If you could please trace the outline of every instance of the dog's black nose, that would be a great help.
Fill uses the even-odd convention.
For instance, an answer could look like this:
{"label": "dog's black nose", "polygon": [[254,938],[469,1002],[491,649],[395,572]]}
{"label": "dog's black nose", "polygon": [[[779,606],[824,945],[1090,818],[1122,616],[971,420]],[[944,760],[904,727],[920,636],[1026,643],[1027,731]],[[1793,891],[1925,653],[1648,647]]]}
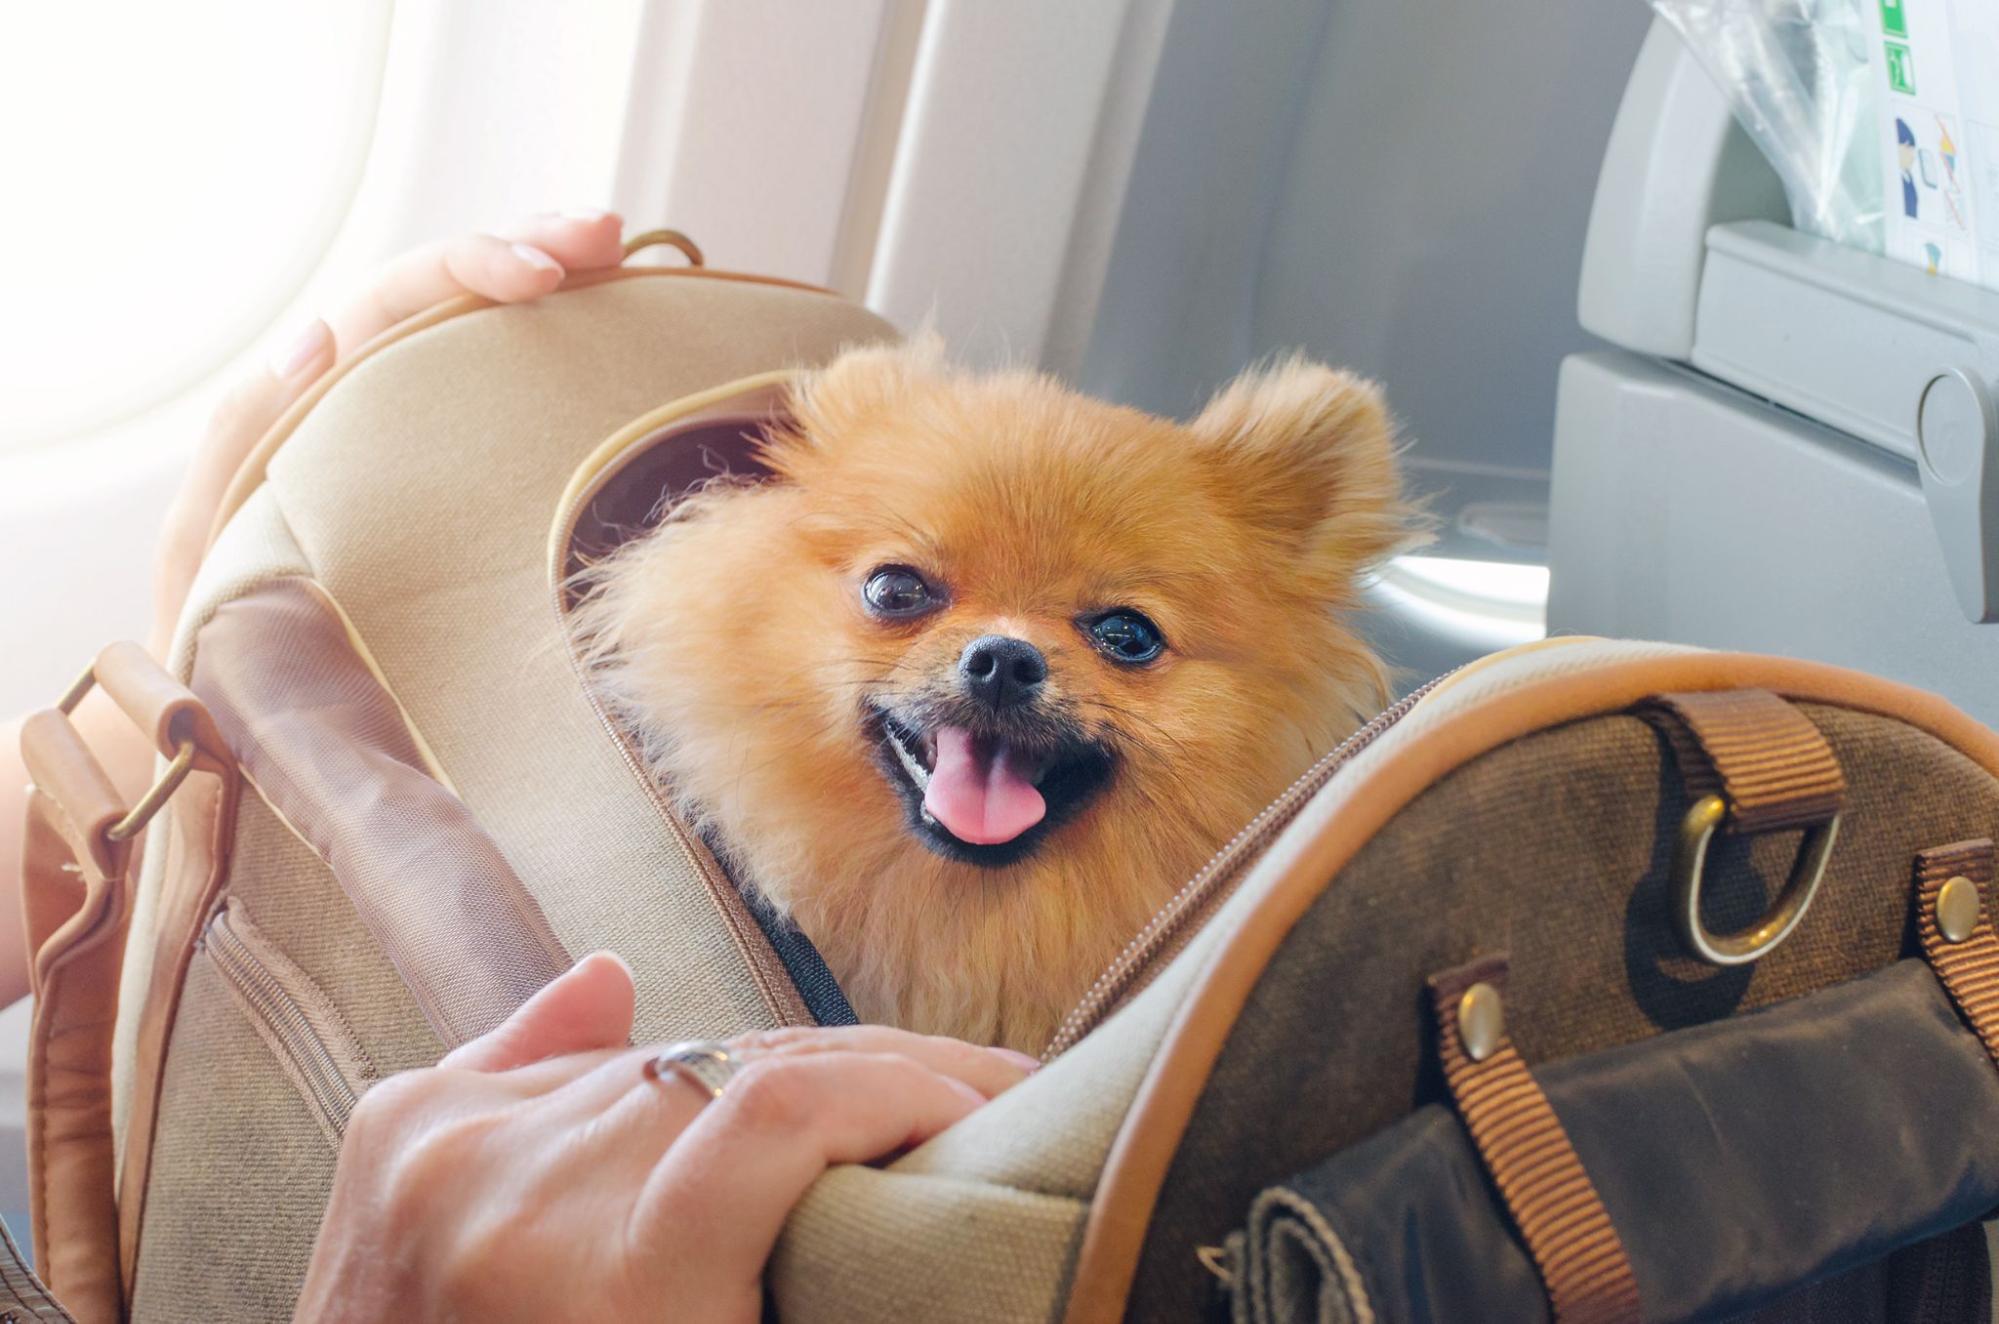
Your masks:
{"label": "dog's black nose", "polygon": [[1029,642],[1015,638],[989,634],[975,640],[961,654],[959,668],[970,697],[998,711],[1027,702],[1034,698],[1047,675],[1047,665],[1043,654]]}

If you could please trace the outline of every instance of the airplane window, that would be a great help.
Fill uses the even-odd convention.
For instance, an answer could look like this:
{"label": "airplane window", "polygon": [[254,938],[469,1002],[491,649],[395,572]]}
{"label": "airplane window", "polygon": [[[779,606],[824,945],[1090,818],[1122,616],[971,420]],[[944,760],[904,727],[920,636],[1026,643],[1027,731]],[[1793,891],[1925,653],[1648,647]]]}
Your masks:
{"label": "airplane window", "polygon": [[0,180],[7,199],[0,291],[8,343],[0,346],[0,448],[55,442],[136,414],[193,385],[262,332],[304,282],[334,236],[357,186],[373,130],[391,6],[387,0],[180,0],[168,5],[61,4],[17,7],[0,55]]}
{"label": "airplane window", "polygon": [[1435,556],[1413,555],[1397,557],[1383,569],[1374,589],[1386,604],[1432,630],[1443,631],[1472,640],[1484,650],[1521,644],[1544,636],[1549,574],[1546,565],[1486,561]]}

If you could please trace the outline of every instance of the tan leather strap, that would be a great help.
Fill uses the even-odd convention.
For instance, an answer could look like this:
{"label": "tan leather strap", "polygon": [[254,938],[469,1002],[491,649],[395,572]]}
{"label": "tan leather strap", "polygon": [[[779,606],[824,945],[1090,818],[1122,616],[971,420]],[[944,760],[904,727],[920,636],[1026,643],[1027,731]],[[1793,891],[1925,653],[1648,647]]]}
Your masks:
{"label": "tan leather strap", "polygon": [[108,645],[95,660],[92,673],[97,682],[131,720],[152,739],[161,757],[172,758],[185,740],[195,746],[195,768],[218,772],[234,766],[234,757],[212,717],[194,693],[168,673],[138,644],[125,641]]}
{"label": "tan leather strap", "polygon": [[[50,825],[80,869],[85,863],[101,877],[121,873],[129,855],[129,842],[114,842],[109,830],[125,816],[126,807],[118,791],[64,714],[50,709],[27,717],[20,732],[20,749],[33,786],[45,796]],[[46,908],[27,916],[35,925],[29,933],[36,951],[68,920],[72,908]],[[46,879],[70,893],[72,880],[58,876]]]}
{"label": "tan leather strap", "polygon": [[1501,1027],[1492,1026],[1488,1053],[1474,1062],[1460,1027],[1460,1004],[1475,986],[1487,985],[1496,998],[1490,1006],[1502,1005],[1508,965],[1505,957],[1493,955],[1430,978],[1443,1069],[1453,1100],[1539,1271],[1557,1324],[1613,1324],[1640,1319],[1637,1285],[1625,1248],[1552,1106]]}
{"label": "tan leather strap", "polygon": [[[1980,1038],[1995,1062],[1999,1064],[1999,933],[1995,933],[1988,904],[1995,873],[1995,842],[1980,838],[1918,851],[1915,858],[1916,920],[1923,953],[1961,1014]],[[1975,921],[1966,930],[1953,925],[1957,938],[1946,932],[1938,910],[1946,885],[1958,877],[1967,880],[1974,887]]]}
{"label": "tan leather strap", "polygon": [[1846,784],[1835,755],[1819,730],[1800,710],[1767,689],[1740,689],[1653,695],[1641,708],[1667,735],[1693,796],[1720,793],[1727,803],[1729,828],[1749,834],[1826,823],[1840,811]]}
{"label": "tan leather strap", "polygon": [[34,899],[71,891],[81,899],[74,912],[36,952],[32,962],[36,999],[29,1047],[26,1130],[31,1219],[43,1273],[58,1295],[87,1324],[121,1317],[109,1075],[119,972],[127,916],[124,859],[111,874],[99,869],[90,851],[70,841],[64,814],[53,796],[31,789],[23,869],[24,908],[30,916],[52,908]]}
{"label": "tan leather strap", "polygon": [[135,835],[186,771],[160,784],[131,812],[66,715],[93,684],[101,684],[165,755],[182,755],[177,766],[233,776],[226,748],[198,701],[133,645],[119,645],[107,650],[55,709],[36,714],[23,723],[20,748],[31,779],[22,871],[23,927],[31,948],[31,980],[36,997],[28,1066],[27,1131],[31,1216],[44,1279],[83,1324],[120,1320],[123,1308],[110,1079],[111,1053],[130,904],[128,876]]}

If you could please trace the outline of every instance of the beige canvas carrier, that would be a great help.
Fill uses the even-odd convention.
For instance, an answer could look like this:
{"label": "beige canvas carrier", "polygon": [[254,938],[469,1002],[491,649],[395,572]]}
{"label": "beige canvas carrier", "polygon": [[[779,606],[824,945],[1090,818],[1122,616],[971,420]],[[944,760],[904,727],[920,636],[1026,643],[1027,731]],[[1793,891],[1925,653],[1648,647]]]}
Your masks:
{"label": "beige canvas carrier", "polygon": [[[614,948],[636,972],[639,1040],[716,1036],[811,1019],[787,966],[712,856],[673,817],[583,683],[563,628],[567,574],[717,467],[754,469],[754,438],[791,373],[893,329],[831,292],[701,268],[634,268],[584,277],[532,306],[459,299],[409,319],[341,366],[280,422],[239,476],[163,672],[132,645],[109,648],[62,706],[100,684],[160,745],[161,794],[123,805],[58,708],[31,720],[23,738],[34,780],[27,905],[38,997],[29,1131],[38,1268],[75,1319],[259,1321],[287,1318],[302,1280],[348,1113],[370,1085],[488,1029],[579,952]],[[1429,1105],[1456,1103],[1477,1136],[1489,1062],[1511,1063],[1494,1089],[1550,1136],[1541,1069],[1797,1003],[1921,961],[1922,853],[1999,832],[1999,738],[1934,697],[1832,667],[1648,644],[1554,640],[1476,663],[1383,715],[1242,830],[1104,973],[1028,1082],[894,1164],[829,1171],[793,1215],[769,1272],[783,1319],[1087,1320],[1185,1318],[1212,1307],[1250,1318],[1394,1319],[1404,1314],[1292,1180]],[[1503,1129],[1479,1154],[1508,1201],[1504,1224],[1541,1306],[1560,1318],[1634,1318],[1655,1232],[1578,1174],[1595,1160],[1531,1149],[1525,1186]],[[1673,899],[1696,809],[1709,895],[1746,894],[1733,918],[1765,944],[1750,961],[1710,967],[1687,954]],[[1722,1294],[1780,1313],[1814,1275],[1869,1303],[1851,1248],[1817,1244],[1800,1276]],[[1453,989],[1434,1028],[1425,982],[1505,952],[1510,966]],[[1506,1017],[1464,1053],[1455,1010],[1503,990]],[[1979,985],[1961,997],[1969,1053],[1999,1082],[1980,1046]],[[1992,875],[1975,851],[1950,869],[1988,906]],[[1941,1233],[1934,1199],[1909,1245]]]}

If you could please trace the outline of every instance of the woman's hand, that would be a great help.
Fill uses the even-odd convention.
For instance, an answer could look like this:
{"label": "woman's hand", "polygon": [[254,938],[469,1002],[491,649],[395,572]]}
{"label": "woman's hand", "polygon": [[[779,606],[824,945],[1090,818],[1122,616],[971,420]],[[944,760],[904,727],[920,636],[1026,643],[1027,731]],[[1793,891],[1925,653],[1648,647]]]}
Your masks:
{"label": "woman's hand", "polygon": [[613,267],[621,260],[620,219],[603,211],[539,216],[503,235],[475,234],[442,241],[404,255],[386,266],[371,287],[329,319],[312,321],[279,344],[269,363],[236,385],[216,411],[163,527],[155,561],[152,651],[163,655],[205,549],[218,508],[232,477],[263,434],[327,370],[393,324],[436,303],[470,292],[503,303],[530,301],[552,291],[569,272]]}
{"label": "woman's hand", "polygon": [[826,1166],[879,1158],[929,1138],[1025,1076],[1033,1061],[1015,1053],[879,1027],[777,1031],[743,1036],[730,1044],[745,1063],[716,1099],[678,1075],[645,1072],[654,1050],[625,1048],[634,1009],[630,973],[616,957],[598,953],[548,985],[506,1023],[430,1068],[391,1078],[364,1095],[346,1133],[333,1192],[296,1317],[298,1321],[642,1319],[758,1321],[762,1271],[789,1211]]}

